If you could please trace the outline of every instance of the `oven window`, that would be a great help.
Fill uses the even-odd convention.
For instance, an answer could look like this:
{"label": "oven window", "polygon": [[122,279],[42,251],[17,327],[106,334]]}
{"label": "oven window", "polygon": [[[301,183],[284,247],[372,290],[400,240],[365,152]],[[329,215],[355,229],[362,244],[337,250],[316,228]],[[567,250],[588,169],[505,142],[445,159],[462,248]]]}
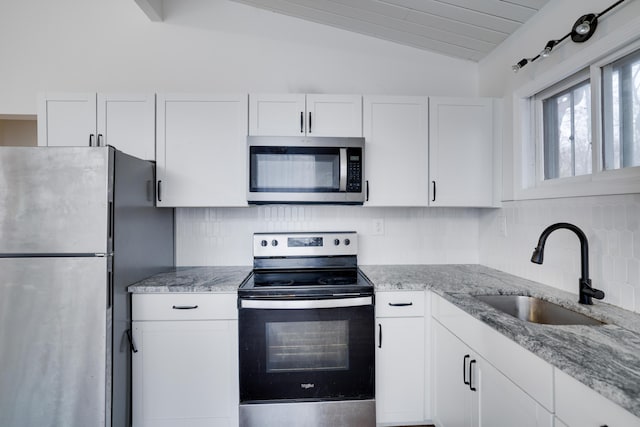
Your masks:
{"label": "oven window", "polygon": [[334,320],[332,321],[275,322],[266,322],[266,341],[267,345],[266,354],[266,369],[268,373],[284,372],[336,370],[349,370],[349,325],[348,320]]}
{"label": "oven window", "polygon": [[340,185],[340,162],[339,149],[318,147],[314,148],[288,147],[251,147],[250,162],[250,175],[251,191],[266,192],[296,192],[339,191]]}

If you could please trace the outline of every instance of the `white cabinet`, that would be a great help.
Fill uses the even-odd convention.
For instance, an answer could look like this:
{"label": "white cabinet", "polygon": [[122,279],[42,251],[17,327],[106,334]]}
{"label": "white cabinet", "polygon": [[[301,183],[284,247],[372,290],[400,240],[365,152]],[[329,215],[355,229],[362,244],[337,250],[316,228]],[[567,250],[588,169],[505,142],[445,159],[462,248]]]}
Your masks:
{"label": "white cabinet", "polygon": [[59,94],[47,93],[38,98],[38,146],[101,146],[110,145],[128,154],[147,160],[155,160],[155,94],[125,94],[63,93]]}
{"label": "white cabinet", "polygon": [[[433,390],[434,412],[434,418],[439,427],[469,427],[477,425],[477,410],[478,400],[477,383],[474,392],[469,384],[469,370],[472,354],[471,350],[452,334],[436,321],[433,321],[433,340],[434,386]],[[477,382],[477,377],[473,379]]]}
{"label": "white cabinet", "polygon": [[246,136],[247,132],[247,95],[211,95],[159,94],[157,104],[157,205],[170,207],[227,206],[246,206],[247,174]]}
{"label": "white cabinet", "polygon": [[236,294],[134,294],[132,298],[133,304],[133,341],[137,351],[132,354],[132,395],[133,427],[229,427],[238,425],[238,358]]}
{"label": "white cabinet", "polygon": [[569,427],[600,427],[604,426],[615,427],[621,426],[630,427],[640,427],[640,419],[629,412],[558,369],[555,369],[555,381],[556,417],[564,423],[555,426],[565,425]]}
{"label": "white cabinet", "polygon": [[485,207],[496,206],[498,197],[495,190],[501,178],[499,172],[500,163],[495,160],[499,152],[499,135],[496,112],[498,108],[497,101],[487,98],[449,98],[429,97],[429,172],[431,184],[431,206],[462,206]]}
{"label": "white cabinet", "polygon": [[376,410],[378,423],[422,423],[426,418],[430,418],[430,403],[429,386],[430,360],[425,351],[426,334],[425,309],[430,304],[425,304],[425,292],[408,291],[376,292],[376,319],[377,329],[376,368]]}
{"label": "white cabinet", "polygon": [[[440,427],[460,426],[505,427],[513,426],[548,427],[553,426],[553,367],[533,354],[439,296],[432,295],[432,312],[434,320],[434,409],[435,419]],[[460,414],[456,408],[464,408],[464,412]]]}
{"label": "white cabinet", "polygon": [[435,418],[439,427],[553,427],[553,416],[515,384],[438,322],[434,320],[434,367],[435,387],[434,396]]}
{"label": "white cabinet", "polygon": [[256,136],[309,136],[362,137],[362,97],[358,95],[293,94],[250,94],[249,135]]}
{"label": "white cabinet", "polygon": [[394,96],[363,96],[363,133],[366,141],[365,152],[365,167],[367,191],[368,196],[365,206],[425,206],[429,205],[428,114],[428,97]]}

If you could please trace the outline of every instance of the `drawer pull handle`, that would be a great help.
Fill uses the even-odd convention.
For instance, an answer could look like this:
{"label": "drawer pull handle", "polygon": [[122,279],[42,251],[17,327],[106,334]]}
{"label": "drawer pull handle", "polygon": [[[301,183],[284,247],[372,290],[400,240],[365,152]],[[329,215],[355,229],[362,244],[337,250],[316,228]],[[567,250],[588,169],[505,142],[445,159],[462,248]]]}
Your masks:
{"label": "drawer pull handle", "polygon": [[186,310],[197,309],[198,307],[198,305],[188,306],[179,306],[173,305],[173,307],[172,308],[176,310]]}
{"label": "drawer pull handle", "polygon": [[469,387],[471,391],[477,391],[477,388],[472,385],[473,371],[473,365],[476,364],[476,360],[474,359],[469,362]]}
{"label": "drawer pull handle", "polygon": [[413,304],[412,302],[404,303],[394,303],[388,302],[389,306],[398,307],[412,306]]}
{"label": "drawer pull handle", "polygon": [[470,386],[470,381],[467,381],[467,368],[466,370],[467,363],[467,359],[470,359],[470,355],[468,354],[464,356],[463,361],[463,383]]}

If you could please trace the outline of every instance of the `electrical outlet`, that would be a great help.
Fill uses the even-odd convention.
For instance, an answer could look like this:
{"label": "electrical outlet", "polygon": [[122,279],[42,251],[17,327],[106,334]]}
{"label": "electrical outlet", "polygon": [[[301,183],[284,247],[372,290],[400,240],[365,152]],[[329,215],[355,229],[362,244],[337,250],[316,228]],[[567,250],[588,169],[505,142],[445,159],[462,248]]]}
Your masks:
{"label": "electrical outlet", "polygon": [[501,236],[506,237],[508,236],[507,229],[507,220],[506,215],[499,215],[498,218],[498,224],[499,232]]}
{"label": "electrical outlet", "polygon": [[380,218],[376,219],[372,219],[372,235],[384,235],[384,219]]}

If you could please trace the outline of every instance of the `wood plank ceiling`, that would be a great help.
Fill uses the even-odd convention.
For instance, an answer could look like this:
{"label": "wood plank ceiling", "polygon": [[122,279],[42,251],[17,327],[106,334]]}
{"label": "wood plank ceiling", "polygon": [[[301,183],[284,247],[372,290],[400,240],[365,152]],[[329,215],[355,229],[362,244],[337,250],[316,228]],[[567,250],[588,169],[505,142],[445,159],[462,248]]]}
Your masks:
{"label": "wood plank ceiling", "polygon": [[476,61],[480,60],[538,11],[549,0],[231,0],[241,3],[282,14],[363,34],[429,51],[433,51],[455,57]]}

